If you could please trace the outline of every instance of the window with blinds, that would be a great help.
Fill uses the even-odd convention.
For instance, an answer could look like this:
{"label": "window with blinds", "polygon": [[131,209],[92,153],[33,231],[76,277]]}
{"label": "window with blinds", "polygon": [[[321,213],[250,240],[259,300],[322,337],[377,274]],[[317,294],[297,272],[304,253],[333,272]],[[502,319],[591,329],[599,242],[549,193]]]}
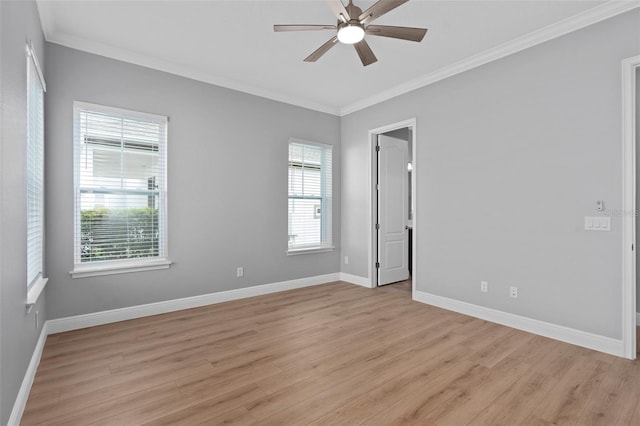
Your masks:
{"label": "window with blinds", "polygon": [[27,49],[27,153],[26,157],[27,171],[26,175],[27,221],[27,286],[31,287],[43,279],[43,251],[44,229],[44,95],[45,89],[44,80],[33,48],[29,45]]}
{"label": "window with blinds", "polygon": [[166,180],[167,140],[167,118],[160,116],[77,102],[74,105],[74,141],[75,225],[75,264],[77,269],[83,265],[104,266],[108,268],[151,260],[155,261],[167,259]]}
{"label": "window with blinds", "polygon": [[288,166],[288,248],[290,252],[318,249],[327,249],[332,248],[332,147],[327,145],[291,139],[289,143]]}

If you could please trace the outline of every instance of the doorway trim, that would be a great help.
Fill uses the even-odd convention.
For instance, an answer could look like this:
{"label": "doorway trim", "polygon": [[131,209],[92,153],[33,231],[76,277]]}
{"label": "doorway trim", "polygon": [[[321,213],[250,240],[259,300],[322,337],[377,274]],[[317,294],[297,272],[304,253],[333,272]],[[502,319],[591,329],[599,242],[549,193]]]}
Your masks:
{"label": "doorway trim", "polygon": [[412,154],[411,161],[413,169],[411,175],[412,221],[413,234],[412,247],[412,299],[415,299],[417,277],[418,273],[418,266],[415,260],[417,258],[416,253],[417,206],[416,169],[416,143],[417,137],[416,118],[409,119],[372,129],[368,131],[369,146],[369,163],[370,167],[369,180],[370,197],[369,210],[369,257],[369,264],[370,288],[377,288],[377,276],[375,264],[375,259],[377,255],[377,239],[375,226],[377,201],[376,181],[377,167],[376,147],[378,135],[403,128],[411,128],[411,140]]}
{"label": "doorway trim", "polygon": [[636,73],[640,68],[640,55],[622,60],[622,134],[623,138],[622,161],[623,180],[622,185],[623,198],[622,203],[622,277],[623,281],[622,292],[622,328],[623,356],[630,359],[636,359],[636,328],[638,321],[636,310],[636,234],[636,138]]}

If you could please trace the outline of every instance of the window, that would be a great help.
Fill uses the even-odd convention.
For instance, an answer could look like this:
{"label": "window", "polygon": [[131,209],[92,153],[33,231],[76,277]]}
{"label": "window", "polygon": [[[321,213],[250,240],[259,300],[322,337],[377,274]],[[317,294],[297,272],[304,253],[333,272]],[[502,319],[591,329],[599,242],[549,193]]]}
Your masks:
{"label": "window", "polygon": [[167,251],[166,184],[167,118],[160,116],[77,102],[74,105],[74,174],[75,196],[75,254],[73,276],[78,277],[164,268],[170,267]]}
{"label": "window", "polygon": [[327,145],[291,139],[289,143],[288,166],[288,252],[292,253],[332,249],[332,147]]}
{"label": "window", "polygon": [[33,304],[44,287],[46,280],[43,276],[44,209],[44,100],[45,84],[33,46],[28,44],[27,49],[27,139],[26,156],[27,242],[27,272],[28,304]]}

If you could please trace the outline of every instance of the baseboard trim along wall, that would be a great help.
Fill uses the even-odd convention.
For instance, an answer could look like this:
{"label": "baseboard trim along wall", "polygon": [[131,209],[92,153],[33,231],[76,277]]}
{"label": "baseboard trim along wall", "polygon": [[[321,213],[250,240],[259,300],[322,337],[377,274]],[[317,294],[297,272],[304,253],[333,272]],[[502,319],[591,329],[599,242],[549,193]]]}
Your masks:
{"label": "baseboard trim along wall", "polygon": [[622,341],[554,324],[484,307],[416,290],[414,300],[424,303],[460,313],[528,332],[576,345],[621,357],[624,357],[624,346]]}
{"label": "baseboard trim along wall", "polygon": [[47,335],[52,334],[122,321],[198,307],[246,298],[323,284],[341,280],[341,273],[334,273],[324,275],[262,285],[196,296],[105,311],[50,320],[45,322],[16,399],[8,424],[10,426],[16,426],[20,423],[43,351]]}
{"label": "baseboard trim along wall", "polygon": [[[370,279],[344,273],[333,273],[324,275],[262,285],[184,298],[99,312],[88,314],[49,320],[44,323],[37,343],[15,402],[8,424],[10,426],[18,425],[23,414],[48,335],[68,331],[187,309],[289,290],[329,283],[338,280],[365,287],[370,289]],[[618,356],[623,356],[622,341],[609,338],[479,306],[416,290],[414,300],[500,324]],[[640,326],[640,313],[637,313],[637,321]]]}
{"label": "baseboard trim along wall", "polygon": [[35,376],[43,351],[47,336],[49,333],[47,321],[43,325],[41,332],[35,347],[34,351],[15,401],[12,411],[7,424],[9,426],[18,426],[22,417]]}
{"label": "baseboard trim along wall", "polygon": [[340,273],[340,280],[343,281],[353,284],[359,285],[367,288],[371,288],[371,283],[369,278],[362,277],[354,275],[341,272]]}
{"label": "baseboard trim along wall", "polygon": [[127,320],[193,308],[256,296],[317,285],[340,280],[340,273],[330,274],[255,286],[184,298],[129,307],[51,320],[47,321],[49,334],[53,334],[68,331]]}

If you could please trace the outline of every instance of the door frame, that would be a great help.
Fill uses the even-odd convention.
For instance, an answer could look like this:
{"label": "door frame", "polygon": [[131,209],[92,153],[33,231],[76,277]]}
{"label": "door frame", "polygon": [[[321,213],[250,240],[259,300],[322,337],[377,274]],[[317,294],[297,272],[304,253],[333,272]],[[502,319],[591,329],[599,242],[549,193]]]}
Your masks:
{"label": "door frame", "polygon": [[637,218],[636,207],[636,74],[640,69],[640,55],[622,60],[622,135],[623,139],[622,154],[622,168],[623,174],[622,191],[623,195],[622,204],[622,314],[622,332],[623,356],[630,359],[636,359],[636,327],[640,322],[640,317],[637,313],[636,300],[636,222]]}
{"label": "door frame", "polygon": [[418,272],[416,244],[417,212],[416,157],[416,143],[417,137],[416,118],[409,119],[368,130],[369,148],[369,163],[370,167],[369,180],[370,195],[369,216],[369,266],[370,288],[377,288],[377,273],[375,265],[375,260],[377,257],[377,231],[375,228],[377,213],[377,192],[376,188],[377,174],[377,157],[376,148],[378,135],[403,128],[411,128],[411,142],[412,152],[411,161],[412,165],[411,184],[412,211],[413,209],[412,222],[413,233],[412,248],[412,298],[415,299],[416,285]]}

